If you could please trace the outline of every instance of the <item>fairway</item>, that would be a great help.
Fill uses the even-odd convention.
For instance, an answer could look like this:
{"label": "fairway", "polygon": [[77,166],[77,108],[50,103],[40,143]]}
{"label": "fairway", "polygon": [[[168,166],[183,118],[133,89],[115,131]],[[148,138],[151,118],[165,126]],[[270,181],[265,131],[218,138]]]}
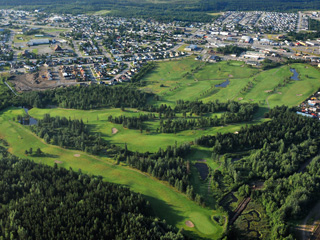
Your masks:
{"label": "fairway", "polygon": [[[59,162],[59,165],[69,169],[71,167],[75,170],[81,169],[85,173],[102,176],[107,181],[125,185],[136,192],[142,193],[150,202],[154,210],[157,215],[178,228],[184,228],[192,234],[197,236],[197,239],[204,238],[216,239],[220,237],[224,229],[211,220],[212,215],[220,213],[208,208],[204,208],[189,200],[185,195],[178,192],[166,183],[157,180],[144,173],[138,171],[125,166],[119,166],[114,164],[115,162],[108,158],[92,156],[80,151],[63,149],[57,146],[47,144],[32,133],[26,127],[12,121],[11,119],[16,116],[23,113],[23,109],[12,108],[0,113],[0,128],[1,130],[0,137],[6,139],[10,146],[10,152],[20,157],[32,159],[36,162],[47,164],[52,166],[55,162]],[[25,156],[24,151],[30,148],[36,149],[39,147],[46,155],[46,157],[29,157]],[[185,222],[189,220],[195,224],[194,228],[185,227]]]}
{"label": "fairway", "polygon": [[[158,151],[160,147],[163,149],[170,145],[174,145],[176,141],[179,144],[193,141],[197,138],[203,135],[212,135],[218,133],[233,132],[238,131],[242,126],[253,124],[258,124],[267,121],[264,119],[260,119],[247,123],[242,123],[232,124],[225,126],[213,127],[200,130],[189,130],[178,132],[177,134],[159,133],[155,133],[156,124],[159,124],[159,120],[149,121],[145,123],[151,130],[150,134],[145,132],[142,133],[138,130],[125,128],[120,124],[111,123],[107,121],[109,115],[116,116],[122,115],[129,116],[137,116],[144,112],[139,112],[135,109],[128,109],[123,112],[119,109],[85,110],[74,110],[57,108],[49,109],[42,109],[34,108],[29,111],[29,113],[32,117],[40,119],[46,114],[50,113],[51,116],[62,116],[73,119],[82,119],[84,123],[89,124],[93,132],[101,133],[102,138],[103,138],[111,143],[124,147],[124,144],[127,143],[128,149],[132,151],[147,152],[147,151],[152,152]],[[112,128],[115,128],[119,131],[115,134],[112,134]]]}
{"label": "fairway", "polygon": [[[154,102],[158,105],[162,103],[174,106],[176,101],[180,99],[194,101],[192,100],[215,101],[213,100],[226,101],[231,100],[258,103],[261,107],[269,108],[278,105],[296,106],[318,90],[320,84],[319,71],[316,67],[301,63],[286,65],[276,68],[264,71],[259,68],[251,67],[243,62],[233,61],[224,61],[217,63],[207,63],[196,61],[192,57],[177,61],[173,61],[158,63],[156,68],[142,80],[144,85],[141,90],[158,94],[161,98],[161,102]],[[284,86],[280,86],[285,79],[289,79],[292,75],[290,68],[295,68],[299,75],[299,81],[291,81]],[[230,83],[225,87],[215,87],[228,79]]]}

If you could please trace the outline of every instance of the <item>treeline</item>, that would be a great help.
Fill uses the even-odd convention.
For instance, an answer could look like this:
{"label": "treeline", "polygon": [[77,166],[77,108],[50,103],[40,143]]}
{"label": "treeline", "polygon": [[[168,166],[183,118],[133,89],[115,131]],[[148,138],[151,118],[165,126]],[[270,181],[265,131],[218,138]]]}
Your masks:
{"label": "treeline", "polygon": [[6,77],[0,77],[0,111],[10,106],[15,105],[16,105],[19,100],[12,92],[4,83],[7,79]]}
{"label": "treeline", "polygon": [[179,131],[185,131],[183,130],[202,128],[220,126],[231,123],[235,123],[240,122],[249,121],[253,119],[253,115],[255,111],[254,107],[249,104],[247,105],[242,105],[237,113],[227,112],[223,113],[219,119],[216,115],[214,118],[208,117],[204,117],[193,119],[169,119],[165,121],[161,120],[160,123],[159,132],[166,133],[175,133]]}
{"label": "treeline", "polygon": [[108,116],[108,121],[117,124],[122,124],[123,126],[124,127],[130,129],[142,129],[142,125],[144,121],[146,121],[157,118],[156,117],[155,114],[149,113],[151,114],[140,114],[139,117],[130,117],[122,116],[114,117],[111,115]]}
{"label": "treeline", "polygon": [[30,126],[31,130],[48,143],[62,147],[64,147],[76,149],[94,154],[98,154],[103,150],[105,150],[110,147],[106,142],[101,139],[100,135],[96,134],[96,135],[91,134],[89,130],[88,125],[85,125],[82,120],[73,120],[57,116],[52,118],[49,114],[45,114],[43,119],[38,120],[38,124]]}
{"label": "treeline", "polygon": [[197,144],[209,147],[214,147],[214,151],[219,154],[230,152],[234,152],[261,148],[266,143],[272,143],[283,139],[288,145],[298,143],[300,143],[308,138],[314,138],[316,139],[320,132],[319,126],[319,122],[309,118],[298,116],[300,115],[295,114],[294,110],[291,110],[286,107],[276,107],[271,109],[266,116],[272,118],[272,120],[261,124],[243,128],[236,134],[231,133],[221,134],[219,133],[214,136],[203,136],[195,140]]}
{"label": "treeline", "polygon": [[[290,109],[286,107],[275,107],[266,114],[271,120],[262,124],[242,128],[237,134],[231,133],[202,137],[195,142],[213,148],[213,158],[220,160],[221,168],[213,173],[213,185],[215,195],[219,200],[229,192],[238,189],[239,194],[249,196],[260,203],[264,206],[269,217],[272,229],[271,239],[293,239],[290,233],[289,220],[300,219],[312,205],[319,196],[320,185],[319,172],[318,168],[320,164],[318,155],[320,150],[319,146],[320,140],[320,121],[301,116],[295,113],[295,109]],[[256,181],[264,182],[264,187],[258,191],[254,191],[250,188]]]}
{"label": "treeline", "polygon": [[110,0],[99,0],[97,1],[87,0],[75,7],[76,0],[74,0],[67,2],[59,0],[52,4],[52,2],[47,0],[43,1],[37,0],[28,1],[28,2],[21,0],[14,0],[9,3],[5,0],[1,0],[0,5],[9,7],[16,6],[22,6],[22,8],[30,10],[41,7],[44,11],[49,12],[75,14],[73,15],[103,10],[112,10],[109,15],[124,17],[139,17],[148,19],[151,18],[161,21],[171,22],[176,20],[180,21],[199,22],[211,22],[213,16],[204,13],[227,11],[275,11],[288,12],[311,9],[312,10],[320,8],[319,2],[314,0],[307,0],[303,5],[297,1],[278,1],[272,0],[268,2],[260,1],[241,2],[234,0],[218,1],[204,0],[182,1],[151,2],[145,1],[123,0],[116,1]]}
{"label": "treeline", "polygon": [[298,40],[307,41],[309,39],[315,39],[320,37],[320,31],[314,31],[316,32],[309,31],[307,32],[289,32],[288,35],[292,41]]}
{"label": "treeline", "polygon": [[37,91],[27,92],[22,95],[21,101],[24,105],[33,107],[44,108],[48,105],[56,105],[63,108],[69,108],[86,110],[103,107],[111,107],[120,108],[121,106],[126,107],[144,107],[147,103],[147,97],[153,96],[133,88],[120,86],[110,87],[99,85],[93,85],[91,86],[75,86],[44,91]]}
{"label": "treeline", "polygon": [[221,53],[225,55],[228,54],[236,54],[238,56],[242,53],[246,51],[248,51],[251,49],[247,48],[240,47],[233,45],[228,45],[224,47],[218,47],[216,51],[219,53]]}
{"label": "treeline", "polygon": [[131,79],[131,82],[136,82],[141,80],[144,76],[150,72],[155,68],[155,63],[153,62],[151,62],[147,64],[142,67],[138,73],[134,75]]}
{"label": "treeline", "polygon": [[138,169],[143,172],[146,172],[157,178],[161,180],[168,181],[169,184],[174,187],[181,192],[186,193],[189,198],[199,204],[204,204],[204,200],[199,194],[195,194],[191,183],[189,178],[190,170],[190,163],[184,160],[184,158],[190,151],[190,144],[183,144],[178,147],[176,143],[174,146],[168,146],[165,150],[161,148],[155,153],[148,153],[131,152],[127,150],[126,145],[124,153],[120,153],[114,158],[119,162],[124,161],[130,166]]}
{"label": "treeline", "polygon": [[93,177],[77,172],[55,166],[51,167],[26,160],[19,159],[10,155],[1,146],[0,153],[0,187],[1,191],[0,200],[1,207],[0,216],[0,236],[4,239],[24,239],[28,240],[47,239],[174,239],[179,240],[184,238],[180,233],[176,233],[172,227],[154,217],[152,210],[148,202],[144,200],[140,194],[134,193],[127,188],[114,184],[105,182],[99,177]]}
{"label": "treeline", "polygon": [[174,109],[174,111],[178,113],[189,112],[200,116],[203,114],[211,113],[229,111],[227,112],[235,113],[239,112],[243,113],[248,109],[252,109],[252,111],[256,111],[258,109],[258,105],[257,104],[245,103],[241,103],[234,101],[221,102],[218,100],[212,101],[205,103],[201,101],[190,101],[178,100]]}
{"label": "treeline", "polygon": [[94,154],[106,153],[112,156],[118,163],[122,162],[126,162],[128,165],[138,169],[141,171],[150,173],[153,176],[161,180],[167,181],[178,190],[182,192],[188,192],[188,196],[193,200],[197,200],[197,203],[202,204],[203,200],[201,197],[194,194],[191,184],[189,181],[189,163],[184,161],[183,157],[190,151],[190,146],[186,144],[180,146],[174,145],[173,147],[168,146],[166,150],[159,149],[159,151],[155,153],[144,153],[132,152],[127,149],[127,145],[122,149],[114,145],[109,144],[98,135],[90,133],[88,126],[81,120],[73,120],[57,116],[52,118],[49,114],[45,114],[43,119],[39,120],[37,125],[30,126],[31,130],[48,143],[64,147],[76,149],[88,152]]}

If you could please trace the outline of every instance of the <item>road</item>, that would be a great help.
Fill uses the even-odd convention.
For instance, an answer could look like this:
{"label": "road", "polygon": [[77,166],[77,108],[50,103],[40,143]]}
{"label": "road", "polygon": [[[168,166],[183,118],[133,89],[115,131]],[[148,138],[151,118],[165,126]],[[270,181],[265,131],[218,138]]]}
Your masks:
{"label": "road", "polygon": [[18,95],[11,87],[5,80],[4,83],[17,97]]}

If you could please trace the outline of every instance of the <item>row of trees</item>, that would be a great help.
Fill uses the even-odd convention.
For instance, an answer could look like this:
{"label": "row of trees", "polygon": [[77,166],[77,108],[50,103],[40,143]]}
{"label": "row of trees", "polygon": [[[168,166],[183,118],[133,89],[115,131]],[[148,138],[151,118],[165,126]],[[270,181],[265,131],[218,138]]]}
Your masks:
{"label": "row of trees", "polygon": [[190,129],[205,128],[209,127],[222,126],[229,123],[234,123],[246,121],[249,121],[253,119],[254,109],[251,105],[241,106],[241,107],[238,113],[233,113],[227,112],[223,113],[219,119],[216,115],[214,118],[210,117],[204,117],[193,119],[169,119],[165,121],[161,120],[160,123],[159,131],[165,133],[176,133],[176,132]]}
{"label": "row of trees", "polygon": [[58,105],[59,107],[66,108],[82,109],[84,110],[103,107],[113,107],[120,108],[121,106],[128,107],[144,107],[147,103],[147,98],[152,95],[145,93],[133,88],[120,86],[111,87],[99,85],[95,85],[91,86],[73,86],[66,88],[61,88],[39,92],[33,91],[24,93],[21,97],[21,104],[34,107],[43,108],[49,105]]}
{"label": "row of trees", "polygon": [[64,117],[60,118],[59,116],[53,117],[46,113],[43,118],[39,120],[37,125],[30,126],[31,130],[35,133],[41,138],[43,138],[46,142],[54,145],[58,145],[64,147],[76,149],[84,151],[95,154],[107,149],[107,143],[101,139],[100,135],[94,135],[90,133],[88,126],[84,124],[82,120],[74,120],[68,119]]}
{"label": "row of trees", "polygon": [[1,191],[0,200],[1,207],[0,216],[0,235],[4,239],[129,239],[173,239],[180,240],[185,238],[169,225],[153,216],[149,203],[139,194],[131,192],[128,188],[105,182],[99,177],[91,177],[87,175],[62,168],[48,166],[34,163],[28,160],[19,159],[7,153],[5,149],[0,147],[0,187]]}
{"label": "row of trees", "polygon": [[[94,154],[107,153],[113,157],[118,163],[125,162],[129,165],[140,170],[141,171],[150,173],[153,176],[161,180],[167,181],[181,192],[186,192],[189,188],[188,195],[191,199],[196,199],[199,204],[203,203],[202,198],[194,194],[189,181],[190,166],[188,162],[184,161],[183,157],[190,151],[190,146],[186,144],[179,146],[175,145],[164,150],[160,149],[155,153],[142,153],[129,151],[125,145],[124,149],[109,144],[98,135],[91,134],[87,125],[81,120],[73,120],[57,116],[52,118],[49,114],[45,114],[43,119],[39,120],[37,125],[30,126],[31,130],[48,143],[64,147],[76,149],[88,152]],[[141,115],[141,119],[152,117],[152,114],[148,115]],[[120,117],[116,120],[125,121],[125,118]]]}
{"label": "row of trees", "polygon": [[123,125],[123,127],[130,129],[142,129],[143,126],[142,125],[144,121],[146,121],[157,118],[156,117],[155,114],[149,113],[151,114],[140,114],[139,117],[130,117],[122,116],[114,117],[111,115],[108,116],[108,121],[114,123]]}

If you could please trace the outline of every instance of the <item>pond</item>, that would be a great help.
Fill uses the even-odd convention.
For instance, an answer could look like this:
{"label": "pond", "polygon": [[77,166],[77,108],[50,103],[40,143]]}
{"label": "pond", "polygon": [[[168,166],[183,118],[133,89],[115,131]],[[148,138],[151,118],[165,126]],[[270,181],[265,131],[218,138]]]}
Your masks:
{"label": "pond", "polygon": [[215,87],[223,87],[224,88],[228,86],[230,82],[228,78],[226,81],[220,84],[215,85]]}
{"label": "pond", "polygon": [[28,117],[27,117],[23,119],[23,123],[21,124],[26,125],[35,125],[39,122],[37,120],[29,116],[28,111],[28,109],[24,107],[23,108],[25,111]]}
{"label": "pond", "polygon": [[291,79],[295,81],[299,81],[300,79],[299,80],[299,75],[296,71],[296,69],[292,68],[290,70],[293,74],[293,76],[291,76]]}

